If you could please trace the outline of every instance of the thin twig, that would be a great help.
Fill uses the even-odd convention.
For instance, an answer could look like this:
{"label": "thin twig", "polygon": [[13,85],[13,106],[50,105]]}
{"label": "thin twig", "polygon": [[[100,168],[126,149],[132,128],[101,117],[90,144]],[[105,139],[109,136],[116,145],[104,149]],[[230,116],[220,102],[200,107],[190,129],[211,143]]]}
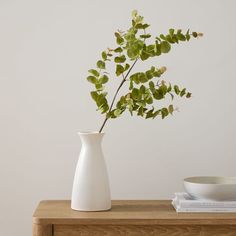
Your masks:
{"label": "thin twig", "polygon": [[[136,58],[136,59],[132,65],[129,69],[127,73],[123,78],[123,79],[120,84],[116,91],[111,103],[111,105],[108,111],[108,113],[111,112],[111,111],[113,107],[114,103],[119,91],[125,82],[129,74],[134,66],[138,60],[138,58]],[[99,131],[99,133],[101,133],[108,119],[108,117],[106,117],[103,122],[101,127]]]}

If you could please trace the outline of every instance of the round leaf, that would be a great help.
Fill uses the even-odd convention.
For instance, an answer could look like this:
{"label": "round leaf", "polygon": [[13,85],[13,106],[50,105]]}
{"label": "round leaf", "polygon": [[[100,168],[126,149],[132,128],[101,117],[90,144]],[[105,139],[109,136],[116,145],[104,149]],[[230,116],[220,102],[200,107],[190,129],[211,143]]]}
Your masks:
{"label": "round leaf", "polygon": [[100,60],[97,62],[97,67],[100,69],[105,69],[105,62]]}
{"label": "round leaf", "polygon": [[97,81],[96,77],[92,76],[88,76],[87,79],[87,80],[93,84],[96,84],[97,82]]}
{"label": "round leaf", "polygon": [[161,41],[161,52],[164,53],[168,53],[170,51],[171,47],[171,46],[167,41],[163,41],[162,43]]}

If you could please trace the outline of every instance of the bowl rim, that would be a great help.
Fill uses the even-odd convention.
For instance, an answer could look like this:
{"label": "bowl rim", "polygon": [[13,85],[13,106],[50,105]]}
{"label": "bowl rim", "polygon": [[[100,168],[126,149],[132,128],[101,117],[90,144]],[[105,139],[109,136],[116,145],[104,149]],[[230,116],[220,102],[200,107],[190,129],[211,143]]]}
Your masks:
{"label": "bowl rim", "polygon": [[[187,183],[199,185],[236,185],[236,178],[236,177],[224,176],[190,176],[192,177],[188,177],[184,178],[184,183]],[[214,178],[227,180],[234,180],[235,182],[235,183],[229,182],[228,184],[227,182],[223,183],[213,183],[195,182],[192,180],[199,178],[197,179],[207,178],[205,179],[209,178],[214,179]]]}

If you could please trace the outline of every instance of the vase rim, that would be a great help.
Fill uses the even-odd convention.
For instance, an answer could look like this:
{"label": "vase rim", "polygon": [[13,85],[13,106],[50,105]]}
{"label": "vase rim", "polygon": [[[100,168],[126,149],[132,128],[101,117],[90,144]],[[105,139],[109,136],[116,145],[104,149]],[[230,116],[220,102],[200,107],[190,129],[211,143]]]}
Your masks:
{"label": "vase rim", "polygon": [[79,131],[78,134],[81,135],[104,135],[105,133],[105,132],[91,131]]}

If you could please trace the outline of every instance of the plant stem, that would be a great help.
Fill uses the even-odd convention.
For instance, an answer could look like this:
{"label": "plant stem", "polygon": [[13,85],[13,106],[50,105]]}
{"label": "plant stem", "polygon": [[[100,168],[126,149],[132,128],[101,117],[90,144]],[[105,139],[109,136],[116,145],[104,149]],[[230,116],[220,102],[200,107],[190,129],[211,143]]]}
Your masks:
{"label": "plant stem", "polygon": [[[112,100],[110,108],[109,107],[108,113],[112,110],[114,103],[119,91],[123,85],[126,80],[126,79],[131,71],[138,60],[138,58],[136,58],[134,62],[123,79],[118,87]],[[99,131],[99,133],[101,133],[105,125],[109,118],[107,117],[106,117],[103,122],[101,127]]]}

